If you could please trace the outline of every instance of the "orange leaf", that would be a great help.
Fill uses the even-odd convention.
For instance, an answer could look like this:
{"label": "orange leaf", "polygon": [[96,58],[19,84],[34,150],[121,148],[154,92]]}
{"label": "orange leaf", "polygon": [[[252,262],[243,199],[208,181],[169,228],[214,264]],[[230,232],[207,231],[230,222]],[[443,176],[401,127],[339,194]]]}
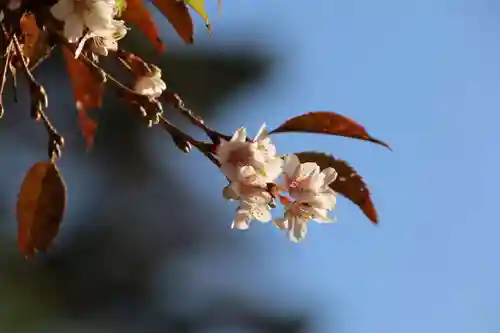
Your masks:
{"label": "orange leaf", "polygon": [[64,50],[64,54],[66,59],[67,69],[73,88],[81,131],[86,141],[87,149],[91,149],[94,142],[95,133],[97,129],[97,122],[89,117],[87,113],[90,110],[96,108],[100,108],[102,104],[103,83],[98,81],[85,63],[78,59],[75,59],[73,53],[65,47]]}
{"label": "orange leaf", "polygon": [[36,23],[35,15],[31,14],[24,14],[20,21],[20,26],[22,33],[22,46],[23,54],[27,59],[30,69],[33,69],[51,54],[52,48],[48,43],[48,36],[46,32],[40,30]]}
{"label": "orange leaf", "polygon": [[33,257],[36,251],[46,252],[49,248],[53,240],[58,234],[64,213],[66,202],[66,187],[55,164],[49,161],[45,161],[34,164],[27,173],[22,183],[16,206],[16,215],[18,222],[18,245],[21,252],[26,258]]}
{"label": "orange leaf", "polygon": [[334,168],[338,174],[337,178],[330,186],[334,191],[341,194],[358,206],[363,212],[374,224],[378,224],[378,218],[376,210],[370,196],[370,192],[363,180],[363,178],[346,162],[325,154],[316,152],[302,152],[294,154],[299,158],[301,163],[310,162],[314,162],[318,164],[322,170],[329,167]]}
{"label": "orange leaf", "polygon": [[369,135],[363,126],[348,118],[339,114],[332,112],[321,111],[317,112],[311,112],[291,118],[277,128],[271,131],[271,134],[275,133],[296,132],[309,133],[326,134],[347,137],[372,142],[383,146],[391,150],[388,144]]}
{"label": "orange leaf", "polygon": [[150,12],[144,5],[143,0],[127,0],[125,9],[122,14],[122,17],[126,22],[134,24],[142,31],[155,46],[158,52],[162,52],[165,50],[165,46],[161,40],[159,36],[158,30],[156,25]]}
{"label": "orange leaf", "polygon": [[173,0],[153,0],[153,2],[158,9],[164,14],[177,33],[183,40],[187,44],[194,44],[194,25],[187,6],[183,1]]}

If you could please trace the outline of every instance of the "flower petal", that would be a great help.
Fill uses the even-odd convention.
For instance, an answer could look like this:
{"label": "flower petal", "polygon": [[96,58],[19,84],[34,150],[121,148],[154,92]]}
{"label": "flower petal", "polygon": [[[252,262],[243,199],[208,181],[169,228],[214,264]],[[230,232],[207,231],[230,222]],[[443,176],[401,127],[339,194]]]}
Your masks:
{"label": "flower petal", "polygon": [[238,211],[233,222],[231,226],[232,229],[244,230],[248,229],[250,225],[251,217],[250,213],[247,211],[242,211],[238,210]]}
{"label": "flower petal", "polygon": [[281,217],[283,218],[279,218],[273,219],[273,223],[277,228],[281,230],[285,230],[288,229],[288,224],[289,222],[287,218]]}
{"label": "flower petal", "polygon": [[295,243],[299,243],[302,239],[304,239],[307,233],[307,225],[305,221],[301,221],[298,219],[296,219],[295,223],[294,223],[292,228],[289,232],[289,237],[291,241]]}
{"label": "flower petal", "polygon": [[241,127],[234,133],[230,141],[234,141],[245,142],[247,137],[246,132],[246,128],[242,127]]}
{"label": "flower petal", "polygon": [[64,29],[63,33],[64,35],[70,43],[76,43],[83,36],[84,26],[83,22],[78,15],[74,14],[71,14],[66,20],[64,25]]}
{"label": "flower petal", "polygon": [[287,155],[284,159],[283,172],[286,176],[290,178],[294,177],[296,172],[300,165],[300,162],[297,156],[292,154],[293,155]]}
{"label": "flower petal", "polygon": [[322,171],[322,175],[323,173],[325,177],[324,180],[324,185],[328,186],[329,185],[336,180],[336,179],[338,175],[337,171],[333,168],[332,167],[328,167]]}

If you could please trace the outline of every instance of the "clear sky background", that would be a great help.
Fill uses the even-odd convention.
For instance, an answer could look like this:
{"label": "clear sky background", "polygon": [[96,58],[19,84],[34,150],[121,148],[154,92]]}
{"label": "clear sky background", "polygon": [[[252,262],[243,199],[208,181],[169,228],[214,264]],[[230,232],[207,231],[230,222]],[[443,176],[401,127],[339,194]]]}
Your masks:
{"label": "clear sky background", "polygon": [[[230,132],[244,124],[254,133],[264,120],[273,128],[286,118],[310,110],[333,110],[353,118],[365,126],[371,134],[389,142],[394,150],[394,154],[372,144],[325,136],[278,135],[274,140],[282,153],[311,149],[325,151],[347,160],[366,178],[380,215],[380,227],[374,227],[348,200],[340,199],[336,213],[339,223],[332,225],[311,225],[307,238],[299,246],[288,243],[286,237],[270,226],[256,224],[247,232],[228,231],[243,242],[251,240],[255,245],[256,258],[244,258],[230,267],[198,267],[192,273],[198,282],[194,292],[212,292],[235,285],[253,295],[272,296],[278,306],[311,308],[315,316],[315,333],[347,332],[351,333],[500,332],[500,294],[498,193],[500,160],[498,128],[500,104],[500,2],[491,0],[331,0],[298,1],[226,0],[221,18],[214,0],[210,7],[215,34],[206,43],[229,38],[247,40],[250,33],[262,40],[259,47],[277,52],[279,62],[268,84],[241,96],[227,105],[226,116],[217,122],[221,131]],[[197,176],[185,175],[204,181],[203,191],[213,193],[224,186],[224,179],[213,169]],[[228,218],[220,223],[229,225],[235,206],[218,199]],[[194,168],[194,157],[179,161],[179,168]]]}
{"label": "clear sky background", "polygon": [[[208,0],[214,31],[212,37],[205,37],[201,21],[198,30],[199,42],[206,45],[257,39],[256,48],[275,54],[277,63],[268,81],[256,90],[248,89],[227,102],[214,126],[229,134],[242,125],[254,134],[264,121],[273,128],[289,117],[311,110],[331,110],[344,114],[364,125],[372,135],[391,143],[394,153],[369,143],[327,136],[278,134],[274,139],[280,153],[289,153],[306,150],[325,151],[350,162],[367,181],[380,216],[380,227],[374,227],[355,205],[340,197],[335,215],[339,222],[332,225],[311,224],[306,239],[299,245],[290,243],[285,235],[270,225],[255,223],[246,233],[229,229],[236,205],[223,200],[220,193],[226,184],[223,176],[200,154],[179,155],[179,159],[163,161],[169,170],[177,168],[179,175],[200,199],[212,203],[222,214],[219,229],[247,247],[235,262],[208,261],[201,258],[199,264],[190,260],[175,269],[183,271],[192,293],[222,294],[231,287],[278,308],[308,311],[313,315],[313,333],[500,333],[499,201],[500,177],[500,138],[498,134],[500,115],[500,2],[496,0],[246,0],[223,0],[223,15],[219,16],[216,0]],[[65,160],[65,178],[70,179],[74,191],[69,202],[68,221],[89,207],[71,208],[95,193],[89,190],[98,180],[86,172],[86,160]],[[33,153],[20,146],[14,163],[5,163],[3,173],[17,177],[4,177],[1,184],[16,191],[27,165],[33,162]],[[159,141],[151,145],[151,152],[164,151],[168,138],[158,134]],[[194,202],[185,204],[195,209],[204,205]],[[11,208],[16,197],[10,195]],[[160,286],[166,279],[158,276]],[[181,312],[184,305],[176,303]]]}

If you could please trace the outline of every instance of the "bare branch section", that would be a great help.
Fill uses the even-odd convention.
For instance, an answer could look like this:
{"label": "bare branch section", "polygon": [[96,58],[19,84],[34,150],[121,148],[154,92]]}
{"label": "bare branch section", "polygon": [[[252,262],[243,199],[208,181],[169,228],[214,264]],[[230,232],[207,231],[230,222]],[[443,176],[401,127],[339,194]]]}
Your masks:
{"label": "bare branch section", "polygon": [[[44,125],[48,138],[48,161],[37,162],[28,173],[19,197],[18,208],[20,248],[25,255],[31,257],[35,251],[46,251],[57,234],[65,207],[65,185],[55,163],[61,156],[64,140],[48,117],[49,97],[33,72],[34,68],[50,56],[53,48],[61,48],[73,90],[80,128],[90,150],[99,124],[89,116],[89,110],[101,108],[104,89],[111,88],[148,127],[157,127],[167,131],[175,146],[186,154],[195,148],[217,167],[228,181],[223,197],[239,202],[232,228],[247,229],[253,219],[264,222],[271,221],[278,228],[286,231],[292,241],[298,242],[305,236],[309,219],[324,222],[332,221],[327,215],[335,206],[335,194],[339,192],[358,205],[372,222],[377,223],[378,218],[366,185],[347,163],[320,153],[303,152],[296,155],[281,156],[271,141],[271,135],[278,133],[310,133],[340,136],[376,143],[390,149],[388,144],[371,136],[361,125],[346,117],[329,111],[313,111],[291,118],[268,133],[263,125],[254,138],[247,137],[246,128],[240,128],[230,136],[208,126],[194,111],[187,107],[178,94],[170,90],[162,78],[162,70],[121,47],[120,42],[132,25],[139,28],[160,53],[166,50],[151,14],[142,0],[0,0],[1,55],[0,78],[0,118],[4,112],[3,96],[6,83],[10,77],[15,87],[17,72],[22,73],[28,83],[30,95],[30,116]],[[207,28],[211,29],[204,1],[176,0],[153,0],[154,4],[166,17],[182,40],[188,44],[194,43],[194,22],[191,12],[197,13],[202,17]],[[196,139],[171,121],[162,110],[164,106],[170,107],[188,120],[189,124],[201,132],[207,141]],[[104,56],[118,64],[122,74],[114,74],[102,65]],[[285,216],[273,218],[270,212],[277,202],[284,205]],[[52,201],[57,209],[53,210],[46,204]]]}

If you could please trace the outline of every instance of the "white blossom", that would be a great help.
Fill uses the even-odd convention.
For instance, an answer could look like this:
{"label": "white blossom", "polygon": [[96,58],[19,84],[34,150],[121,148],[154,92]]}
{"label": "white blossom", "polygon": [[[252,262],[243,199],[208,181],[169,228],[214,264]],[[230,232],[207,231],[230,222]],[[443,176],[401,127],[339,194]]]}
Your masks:
{"label": "white blossom", "polygon": [[141,76],[143,77],[138,78],[134,86],[134,91],[142,95],[147,96],[152,99],[160,97],[165,89],[167,88],[165,83],[161,77],[161,70],[156,68],[153,72],[147,75]]}
{"label": "white blossom", "polygon": [[[92,38],[91,51],[96,54],[103,56],[107,56],[109,50],[116,51],[118,48],[118,41],[124,37],[128,31],[123,21],[118,20],[114,20],[113,25],[115,26],[115,30],[113,34],[108,36],[97,36]],[[76,52],[76,57],[78,54]]]}
{"label": "white blossom", "polygon": [[229,188],[233,195],[233,200],[236,199],[240,200],[236,215],[230,228],[244,230],[248,229],[251,221],[256,220],[262,222],[269,222],[272,218],[270,212],[270,204],[273,199],[266,189],[256,186],[252,186],[239,183],[231,183]]}
{"label": "white blossom", "polygon": [[64,22],[64,26],[63,33],[69,42],[76,43],[85,35],[89,38],[98,37],[106,38],[112,36],[116,31],[116,26],[114,18],[117,11],[115,0],[59,0],[50,10],[53,16],[57,19]]}
{"label": "white blossom", "polygon": [[269,138],[263,126],[254,140],[250,141],[247,140],[246,129],[242,127],[237,130],[229,141],[222,139],[215,152],[217,158],[221,165],[221,170],[226,177],[232,182],[242,182],[246,184],[265,186],[266,183],[272,182],[278,177],[281,172],[283,161],[280,157],[277,157],[275,147],[271,143]]}
{"label": "white blossom", "polygon": [[307,232],[307,221],[314,220],[320,223],[326,223],[334,221],[328,217],[328,212],[334,209],[336,204],[336,197],[335,193],[329,186],[337,177],[336,171],[332,168],[327,168],[321,171],[319,166],[313,162],[301,163],[296,155],[290,155],[285,158],[285,163],[283,167],[283,175],[284,181],[281,189],[288,192],[292,200],[286,203],[284,217],[276,219],[273,221],[278,228],[288,230],[289,236],[292,241],[297,242],[301,241],[305,236]]}

